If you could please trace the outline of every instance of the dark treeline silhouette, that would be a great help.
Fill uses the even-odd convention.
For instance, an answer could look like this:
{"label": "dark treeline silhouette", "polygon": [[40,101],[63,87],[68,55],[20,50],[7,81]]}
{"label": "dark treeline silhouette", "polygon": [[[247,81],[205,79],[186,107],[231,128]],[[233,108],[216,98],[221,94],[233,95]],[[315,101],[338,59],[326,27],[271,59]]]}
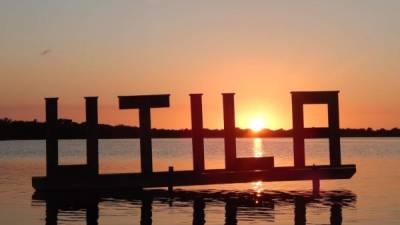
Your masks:
{"label": "dark treeline silhouette", "polygon": [[[18,121],[5,118],[0,120],[0,140],[9,140],[40,139],[44,139],[46,134],[46,124],[43,122],[38,122],[37,120],[29,121]],[[137,127],[124,125],[113,125],[99,124],[98,134],[100,139],[123,138],[139,138],[139,128]],[[348,128],[339,130],[342,137],[400,137],[400,128],[394,128],[389,130],[383,129],[379,129],[375,130],[371,128],[363,129],[356,129]],[[59,125],[58,134],[61,139],[80,139],[85,138],[86,131],[86,127],[85,123],[78,123],[68,119],[59,119]],[[292,130],[287,130],[281,129],[275,130],[265,129],[257,133],[253,132],[249,129],[236,128],[236,137],[292,137]],[[192,135],[190,129],[179,129],[175,130],[171,129],[158,129],[152,128],[152,137],[157,138],[188,138]],[[223,137],[224,133],[223,129],[204,129],[204,137]]]}

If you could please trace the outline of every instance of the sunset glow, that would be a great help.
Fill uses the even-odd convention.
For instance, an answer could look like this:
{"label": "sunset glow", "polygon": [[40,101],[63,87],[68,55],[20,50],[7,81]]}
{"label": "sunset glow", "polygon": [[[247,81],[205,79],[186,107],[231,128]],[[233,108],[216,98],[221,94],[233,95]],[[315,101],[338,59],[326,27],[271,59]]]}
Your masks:
{"label": "sunset glow", "polygon": [[255,118],[253,118],[250,122],[250,129],[254,132],[258,132],[265,128],[265,122],[263,118],[259,117]]}
{"label": "sunset glow", "polygon": [[[204,128],[222,129],[222,92],[235,92],[236,125],[241,128],[248,128],[252,112],[261,113],[266,117],[275,119],[265,124],[270,129],[292,129],[290,91],[319,90],[340,90],[340,101],[341,127],[352,127],[391,128],[400,126],[398,115],[400,105],[397,97],[400,89],[398,55],[400,34],[398,23],[400,18],[398,1],[386,2],[387,7],[377,2],[362,5],[356,1],[298,2],[285,2],[256,1],[249,5],[246,1],[221,1],[217,4],[213,1],[138,1],[116,3],[112,1],[86,3],[61,1],[30,4],[17,1],[1,1],[0,6],[0,27],[7,29],[0,38],[0,71],[2,78],[0,93],[0,116],[18,120],[45,120],[43,103],[45,97],[59,97],[59,116],[79,122],[85,122],[83,96],[99,96],[99,122],[105,124],[138,125],[137,110],[123,111],[118,109],[117,95],[171,94],[171,106],[167,109],[155,109],[152,113],[152,128],[179,129],[190,128],[189,93],[203,93]],[[324,121],[326,114],[305,114],[305,122],[313,126],[320,126],[319,121]],[[317,21],[313,14],[321,16]]]}

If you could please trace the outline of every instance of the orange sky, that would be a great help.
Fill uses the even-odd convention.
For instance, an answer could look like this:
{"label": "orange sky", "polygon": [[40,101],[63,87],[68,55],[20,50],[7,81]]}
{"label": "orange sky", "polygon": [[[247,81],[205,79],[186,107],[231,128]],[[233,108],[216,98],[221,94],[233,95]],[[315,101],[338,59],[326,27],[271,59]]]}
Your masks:
{"label": "orange sky", "polygon": [[[82,121],[84,116],[83,96],[95,95],[99,97],[100,122],[115,124],[123,123],[137,125],[137,112],[133,110],[118,110],[117,95],[171,94],[171,107],[167,109],[155,109],[153,115],[153,127],[182,128],[190,127],[189,93],[204,93],[203,99],[204,123],[207,128],[222,128],[222,92],[235,92],[237,127],[248,127],[251,119],[255,117],[263,117],[268,128],[291,128],[291,111],[290,90],[340,90],[340,105],[341,127],[362,127],[385,128],[400,127],[400,84],[399,79],[400,65],[397,61],[400,57],[400,3],[396,1],[350,1],[337,2],[319,1],[281,1],[277,3],[265,1],[202,1],[196,2],[151,0],[153,1],[100,2],[96,1],[28,2],[2,1],[0,5],[0,26],[2,30],[0,37],[0,117],[27,120],[44,118],[44,97],[59,96],[60,116]],[[326,123],[324,107],[306,108],[306,125],[314,126]]]}

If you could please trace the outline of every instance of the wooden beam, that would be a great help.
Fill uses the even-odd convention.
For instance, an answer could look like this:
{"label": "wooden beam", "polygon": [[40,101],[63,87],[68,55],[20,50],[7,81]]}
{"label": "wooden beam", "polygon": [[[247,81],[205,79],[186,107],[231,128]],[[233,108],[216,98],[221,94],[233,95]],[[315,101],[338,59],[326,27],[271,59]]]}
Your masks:
{"label": "wooden beam", "polygon": [[138,109],[144,107],[144,106],[148,108],[154,108],[169,107],[169,94],[163,94],[159,95],[146,95],[126,96],[118,96],[119,100],[119,108],[122,109]]}

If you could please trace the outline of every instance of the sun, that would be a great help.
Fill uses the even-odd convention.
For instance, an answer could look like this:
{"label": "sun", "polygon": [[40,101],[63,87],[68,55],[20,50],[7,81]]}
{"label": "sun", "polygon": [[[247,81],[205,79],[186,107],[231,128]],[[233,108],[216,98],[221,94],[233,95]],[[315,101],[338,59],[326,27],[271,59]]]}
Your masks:
{"label": "sun", "polygon": [[258,117],[256,118],[251,119],[250,124],[250,129],[255,132],[258,132],[265,128],[265,122],[263,118]]}

